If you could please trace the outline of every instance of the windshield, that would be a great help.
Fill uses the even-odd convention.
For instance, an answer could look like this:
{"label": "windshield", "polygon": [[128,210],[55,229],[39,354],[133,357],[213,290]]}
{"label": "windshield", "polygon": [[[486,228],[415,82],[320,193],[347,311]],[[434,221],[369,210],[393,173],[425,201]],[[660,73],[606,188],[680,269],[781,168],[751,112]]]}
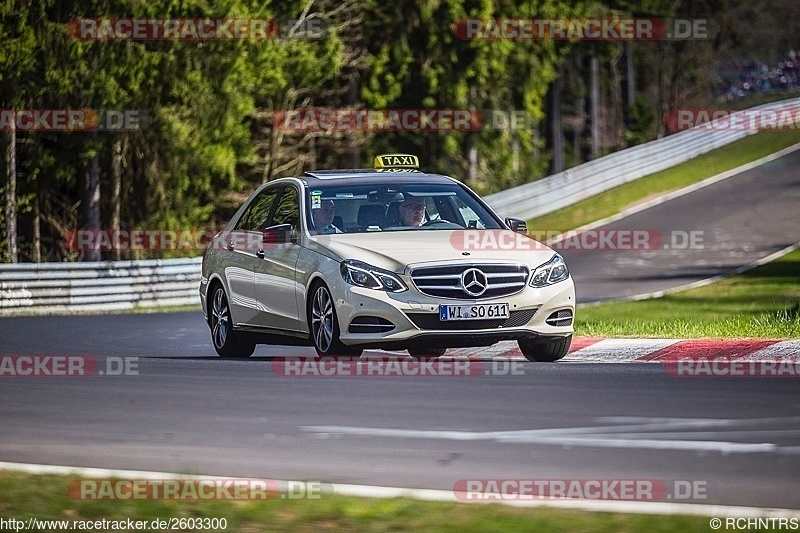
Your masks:
{"label": "windshield", "polygon": [[384,231],[411,231],[477,229],[502,229],[501,225],[482,203],[478,201],[466,190],[457,184],[422,184],[418,183],[400,184],[372,184],[315,186],[307,189],[308,226],[312,234],[354,233]]}

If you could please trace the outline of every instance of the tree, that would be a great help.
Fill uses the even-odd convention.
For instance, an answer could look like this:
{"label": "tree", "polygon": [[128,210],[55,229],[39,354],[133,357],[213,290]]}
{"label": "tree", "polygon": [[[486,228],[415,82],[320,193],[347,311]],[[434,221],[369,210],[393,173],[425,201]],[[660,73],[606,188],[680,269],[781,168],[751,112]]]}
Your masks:
{"label": "tree", "polygon": [[32,93],[23,81],[33,67],[33,51],[35,44],[34,33],[28,19],[30,14],[27,2],[21,1],[7,1],[0,4],[0,108],[4,115],[4,127],[7,131],[7,135],[4,161],[6,181],[5,190],[5,207],[4,211],[5,225],[6,256],[10,262],[18,262],[17,226],[17,138],[15,109],[26,105],[32,97]]}

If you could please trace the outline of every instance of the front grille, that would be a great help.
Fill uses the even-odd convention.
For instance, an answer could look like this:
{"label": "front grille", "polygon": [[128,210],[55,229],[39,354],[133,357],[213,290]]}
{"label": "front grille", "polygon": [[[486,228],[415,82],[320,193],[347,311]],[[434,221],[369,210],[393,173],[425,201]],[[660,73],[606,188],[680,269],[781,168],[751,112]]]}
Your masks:
{"label": "front grille", "polygon": [[[411,273],[412,280],[417,289],[422,293],[430,296],[454,299],[488,299],[511,295],[520,291],[524,288],[529,276],[529,270],[525,265],[515,264],[460,264],[458,265],[422,267],[414,269]],[[478,268],[486,277],[486,291],[477,296],[464,289],[461,284],[461,278],[466,270]]]}
{"label": "front grille", "polygon": [[438,313],[406,313],[410,320],[419,328],[423,330],[435,330],[444,331],[489,329],[519,327],[528,323],[534,315],[537,309],[528,309],[524,310],[511,311],[508,319],[486,319],[472,320],[440,321]]}

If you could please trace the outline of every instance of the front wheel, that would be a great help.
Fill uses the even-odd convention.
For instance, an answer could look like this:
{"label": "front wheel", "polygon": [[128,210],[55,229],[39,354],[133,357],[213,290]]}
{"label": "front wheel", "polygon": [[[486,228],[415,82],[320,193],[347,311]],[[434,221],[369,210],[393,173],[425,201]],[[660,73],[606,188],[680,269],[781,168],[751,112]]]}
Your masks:
{"label": "front wheel", "polygon": [[246,358],[251,356],[255,350],[255,343],[244,339],[241,333],[234,331],[228,301],[222,286],[216,285],[212,298],[209,315],[209,319],[214,347],[220,357],[231,358]]}
{"label": "front wheel", "polygon": [[528,361],[541,362],[553,362],[563,358],[568,352],[571,343],[572,335],[564,337],[549,337],[517,340],[519,347],[523,355]]}
{"label": "front wheel", "polygon": [[362,355],[362,348],[348,346],[341,343],[337,316],[332,296],[327,286],[322,283],[316,283],[308,293],[312,295],[308,305],[308,321],[310,328],[312,341],[319,356],[343,356],[358,357]]}

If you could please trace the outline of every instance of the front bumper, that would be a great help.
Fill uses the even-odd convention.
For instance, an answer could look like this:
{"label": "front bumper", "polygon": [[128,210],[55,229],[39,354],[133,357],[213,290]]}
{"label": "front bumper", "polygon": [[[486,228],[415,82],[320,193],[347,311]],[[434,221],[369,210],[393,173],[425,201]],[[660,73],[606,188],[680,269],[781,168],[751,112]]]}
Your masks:
{"label": "front bumper", "polygon": [[[574,284],[570,278],[562,282],[543,288],[526,287],[516,294],[491,299],[469,300],[439,299],[422,294],[412,288],[401,293],[392,293],[342,284],[333,288],[341,340],[345,345],[358,345],[367,348],[385,348],[398,349],[410,345],[423,345],[427,347],[457,347],[491,345],[502,340],[512,340],[542,336],[554,337],[571,335],[573,331],[572,320],[566,325],[555,326],[547,323],[547,318],[559,311],[568,310],[574,317],[575,301]],[[509,303],[510,319],[451,321],[439,321],[439,305],[497,304]],[[386,321],[395,327],[387,331],[386,327],[373,333],[360,332],[365,328],[350,328],[354,324],[373,320],[377,323]]]}

